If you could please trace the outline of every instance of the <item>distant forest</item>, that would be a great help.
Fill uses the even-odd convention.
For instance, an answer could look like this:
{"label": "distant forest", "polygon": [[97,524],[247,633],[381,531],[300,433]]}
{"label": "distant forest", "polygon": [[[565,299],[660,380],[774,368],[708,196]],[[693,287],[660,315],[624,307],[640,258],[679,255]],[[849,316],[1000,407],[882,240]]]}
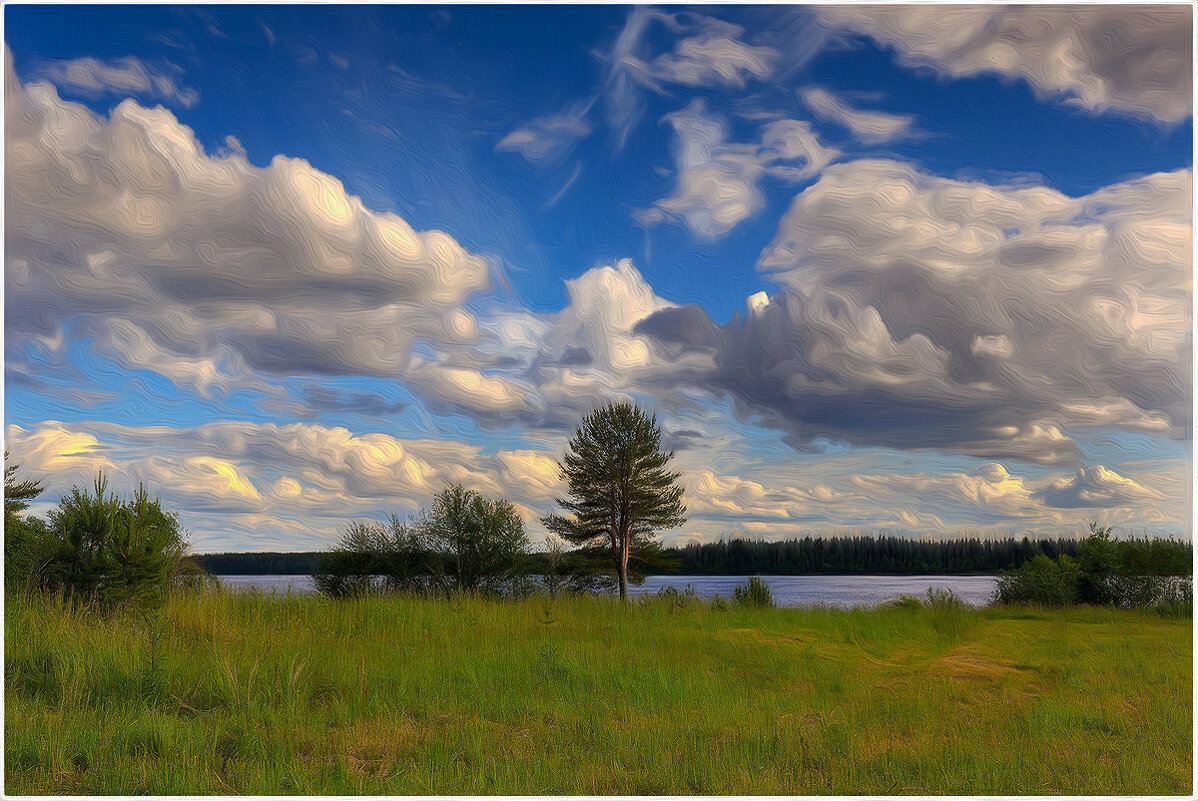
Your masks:
{"label": "distant forest", "polygon": [[[1076,557],[1079,541],[1075,539],[1019,539],[983,540],[972,538],[938,541],[866,536],[847,538],[808,538],[769,542],[738,539],[663,549],[663,561],[670,568],[642,568],[645,572],[685,575],[850,575],[991,574],[1019,567],[1040,553],[1054,559],[1063,554]],[[314,573],[323,552],[208,553],[191,557],[197,566],[215,575],[293,575]],[[1120,540],[1146,573],[1161,575],[1191,575],[1193,556],[1192,543],[1173,540]],[[537,574],[546,562],[547,554],[532,553],[530,571]]]}

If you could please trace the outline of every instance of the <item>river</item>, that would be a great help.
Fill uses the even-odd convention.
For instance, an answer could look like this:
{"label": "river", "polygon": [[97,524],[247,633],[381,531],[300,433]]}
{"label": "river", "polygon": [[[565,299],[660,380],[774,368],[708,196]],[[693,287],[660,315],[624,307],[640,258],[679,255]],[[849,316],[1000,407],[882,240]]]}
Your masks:
{"label": "river", "polygon": [[[821,605],[846,608],[874,606],[906,596],[925,598],[930,587],[952,590],[962,601],[979,606],[988,604],[994,595],[996,580],[993,576],[816,576],[763,576],[776,603],[785,607],[817,606]],[[730,599],[734,588],[747,582],[746,576],[649,576],[642,585],[630,587],[630,595],[654,594],[667,585],[684,591],[689,584],[700,597],[709,598],[717,594]],[[255,575],[251,576],[219,576],[220,582],[234,589],[258,589],[264,591],[309,593],[314,591],[313,579],[306,575],[275,576]]]}

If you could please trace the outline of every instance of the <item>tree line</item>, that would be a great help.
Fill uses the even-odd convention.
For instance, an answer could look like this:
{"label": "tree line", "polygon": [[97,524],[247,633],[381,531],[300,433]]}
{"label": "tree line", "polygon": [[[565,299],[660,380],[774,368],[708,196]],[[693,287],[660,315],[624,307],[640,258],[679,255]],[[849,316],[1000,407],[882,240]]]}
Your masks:
{"label": "tree line", "polygon": [[[709,543],[692,543],[680,548],[662,548],[652,564],[633,561],[634,575],[894,575],[993,574],[1018,569],[1039,555],[1055,561],[1062,555],[1077,559],[1082,540],[1075,538],[1036,539],[1008,537],[1001,539],[958,538],[938,541],[915,540],[894,536],[858,536],[850,537],[809,537],[775,541],[732,539]],[[302,575],[315,573],[326,552],[207,553],[191,557],[198,567],[216,575]],[[1137,570],[1156,575],[1188,575],[1192,570],[1193,544],[1177,540],[1140,538],[1119,541]],[[525,556],[527,572],[537,575],[552,573],[555,556],[547,551],[531,551]]]}
{"label": "tree line", "polygon": [[[674,572],[690,575],[797,575],[820,574],[847,575],[891,574],[907,575],[940,574],[991,574],[1020,568],[1038,555],[1054,560],[1063,555],[1077,557],[1082,540],[1069,538],[1037,539],[1007,537],[1003,539],[960,538],[949,540],[919,540],[896,537],[853,536],[845,537],[792,539],[772,542],[735,539],[709,543],[692,543],[680,549],[667,549],[665,553],[678,564]],[[1193,547],[1191,542],[1157,538],[1120,541],[1135,563],[1143,569],[1161,575],[1188,575],[1192,570]]]}

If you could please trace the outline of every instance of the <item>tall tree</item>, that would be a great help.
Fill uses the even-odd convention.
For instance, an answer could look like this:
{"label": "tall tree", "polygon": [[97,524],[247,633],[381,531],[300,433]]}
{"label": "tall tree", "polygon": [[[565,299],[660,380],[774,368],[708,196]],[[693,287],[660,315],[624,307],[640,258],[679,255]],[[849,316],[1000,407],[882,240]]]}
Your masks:
{"label": "tall tree", "polygon": [[629,558],[655,551],[654,532],[684,524],[683,490],[676,482],[680,474],[665,469],[675,453],[660,451],[660,432],[656,419],[630,403],[610,403],[587,416],[571,440],[559,468],[570,498],[557,501],[571,516],[552,515],[541,520],[547,529],[573,544],[609,550],[617,571],[620,598],[627,599]]}

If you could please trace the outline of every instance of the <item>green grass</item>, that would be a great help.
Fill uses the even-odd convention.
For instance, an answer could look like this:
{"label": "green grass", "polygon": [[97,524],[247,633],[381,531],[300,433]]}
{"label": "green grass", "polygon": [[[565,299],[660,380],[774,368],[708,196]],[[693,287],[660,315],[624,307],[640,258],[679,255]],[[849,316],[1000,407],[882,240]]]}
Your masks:
{"label": "green grass", "polygon": [[472,599],[438,602],[393,598],[332,602],[325,598],[211,594],[174,596],[157,622],[131,615],[102,618],[54,600],[8,596],[5,605],[5,793],[13,794],[1191,794],[1191,621],[1084,607],[1065,611],[899,607],[870,611],[731,609],[725,612],[685,600],[624,607],[609,599],[579,598],[498,603]]}

